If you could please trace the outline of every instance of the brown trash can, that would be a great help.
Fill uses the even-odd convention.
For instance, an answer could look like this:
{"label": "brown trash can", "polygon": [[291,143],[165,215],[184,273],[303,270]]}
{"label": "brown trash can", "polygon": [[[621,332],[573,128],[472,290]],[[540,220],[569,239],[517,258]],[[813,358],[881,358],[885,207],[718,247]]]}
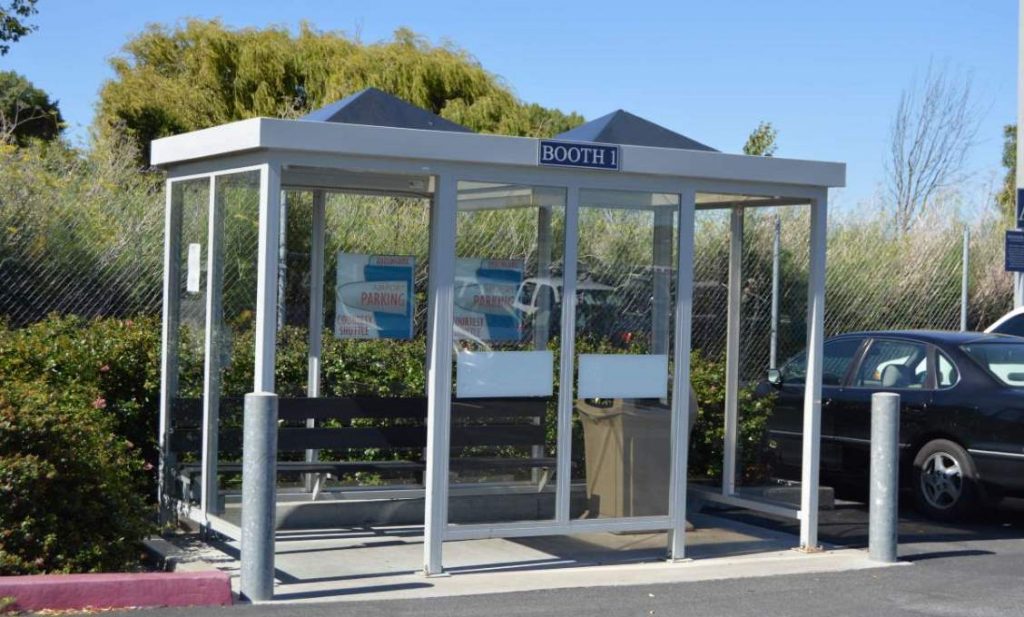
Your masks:
{"label": "brown trash can", "polygon": [[[671,408],[657,399],[588,399],[576,401],[576,407],[584,432],[587,509],[584,518],[602,518],[646,516],[663,516],[668,514],[671,438]],[[691,411],[689,423],[691,430],[697,414],[697,401],[691,388]]]}

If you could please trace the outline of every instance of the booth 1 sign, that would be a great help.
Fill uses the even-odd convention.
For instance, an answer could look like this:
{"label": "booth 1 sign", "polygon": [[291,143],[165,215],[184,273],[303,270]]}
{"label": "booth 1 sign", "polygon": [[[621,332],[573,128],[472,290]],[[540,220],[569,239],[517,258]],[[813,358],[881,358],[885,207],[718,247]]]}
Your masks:
{"label": "booth 1 sign", "polygon": [[545,140],[539,142],[538,165],[576,167],[609,170],[619,170],[619,147],[614,145],[586,144]]}

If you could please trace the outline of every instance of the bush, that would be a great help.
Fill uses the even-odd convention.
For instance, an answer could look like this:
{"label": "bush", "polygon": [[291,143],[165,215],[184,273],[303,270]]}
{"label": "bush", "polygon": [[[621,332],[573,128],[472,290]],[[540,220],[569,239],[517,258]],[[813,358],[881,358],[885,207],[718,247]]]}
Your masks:
{"label": "bush", "polygon": [[[21,329],[0,328],[0,382],[16,381],[36,383],[47,390],[58,392],[71,388],[90,392],[91,400],[101,401],[101,411],[109,420],[108,426],[113,433],[123,438],[151,466],[156,466],[158,458],[157,445],[159,407],[160,321],[152,316],[135,320],[103,319],[87,320],[80,317],[52,317]],[[155,494],[155,474],[146,474],[150,492]]]}
{"label": "bush", "polygon": [[0,392],[0,505],[0,575],[121,570],[132,566],[138,559],[138,544],[151,529],[144,488],[140,481],[145,463],[122,437],[117,434],[111,417],[103,409],[103,399],[79,383],[57,389],[43,379],[25,381],[5,377]]}
{"label": "bush", "polygon": [[[691,358],[691,383],[698,399],[700,411],[691,433],[689,467],[691,477],[722,478],[724,446],[725,362],[708,360],[695,351]],[[737,453],[738,475],[737,481],[752,482],[764,479],[769,472],[765,460],[765,440],[768,420],[774,407],[774,400],[770,398],[755,398],[753,384],[740,389],[739,398]]]}

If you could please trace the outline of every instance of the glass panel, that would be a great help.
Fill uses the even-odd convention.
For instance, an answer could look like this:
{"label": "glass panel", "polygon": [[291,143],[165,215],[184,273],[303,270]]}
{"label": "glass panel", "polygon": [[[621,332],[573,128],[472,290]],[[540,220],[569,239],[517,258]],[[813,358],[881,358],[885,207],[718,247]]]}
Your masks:
{"label": "glass panel", "polygon": [[950,387],[956,384],[959,379],[959,373],[956,367],[948,357],[942,352],[938,350],[937,355],[938,366],[937,385],[940,388]]}
{"label": "glass panel", "polygon": [[1006,343],[989,343],[966,345],[962,347],[969,356],[985,369],[1003,385],[1016,388],[1024,387],[1024,344],[1010,342]]}
{"label": "glass panel", "polygon": [[[219,414],[219,461],[241,462],[241,441],[243,396],[253,389],[255,350],[255,320],[257,276],[260,172],[254,171],[217,176],[215,180],[214,221],[218,236],[213,244],[217,250],[210,263],[219,270],[211,270],[215,286],[214,309],[220,308],[212,323],[212,349],[217,351],[210,360],[214,364],[211,382],[211,401],[217,401],[214,408]],[[220,489],[235,492],[241,490],[241,473],[219,473],[218,477]],[[221,511],[219,503],[213,506],[214,511]]]}
{"label": "glass panel", "polygon": [[557,406],[555,379],[558,370],[565,197],[565,189],[460,181],[459,185],[454,299],[455,385],[452,409],[449,508],[449,521],[454,524],[553,519],[555,509],[555,486]]}
{"label": "glass panel", "polygon": [[[338,467],[324,487],[331,491],[355,489],[380,490],[421,487],[426,429],[426,323],[430,200],[418,197],[327,193],[325,197],[325,237],[323,261],[323,318],[320,397],[333,400],[334,417],[316,421],[316,427],[337,431],[333,448],[318,451],[317,459],[330,463],[368,463],[361,469]],[[289,225],[289,289],[297,290],[293,304],[303,307],[291,316],[285,337],[294,357],[278,371],[295,371],[295,396],[306,396],[309,277],[309,249],[314,203],[311,192],[296,198],[295,223]],[[357,397],[358,404],[337,402],[342,397]],[[291,452],[290,456],[301,457],[302,452]]]}
{"label": "glass panel", "polygon": [[854,385],[863,387],[884,388],[904,388],[919,389],[925,386],[927,374],[926,349],[924,345],[905,341],[876,340],[868,350],[861,365]]}
{"label": "glass panel", "polygon": [[612,518],[668,515],[672,385],[669,381],[672,320],[675,293],[674,274],[678,196],[636,192],[581,190],[580,198],[576,307],[577,388],[573,416],[573,491],[569,513],[576,518]]}
{"label": "glass panel", "polygon": [[[177,336],[178,370],[171,384],[172,411],[171,416],[172,434],[178,438],[172,440],[173,454],[179,467],[199,463],[202,439],[203,364],[204,360],[208,243],[209,178],[199,179],[171,183],[171,206],[176,216],[180,217],[180,248],[178,256],[179,274],[176,290],[179,313]],[[184,500],[199,503],[199,481],[197,476],[188,494],[176,495]],[[169,477],[176,477],[172,472]]]}

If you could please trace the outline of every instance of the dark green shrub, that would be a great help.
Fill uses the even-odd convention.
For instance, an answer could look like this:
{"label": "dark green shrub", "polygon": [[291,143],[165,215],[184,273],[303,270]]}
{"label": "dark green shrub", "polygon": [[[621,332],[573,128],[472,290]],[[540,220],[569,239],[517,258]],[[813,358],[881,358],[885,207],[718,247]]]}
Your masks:
{"label": "dark green shrub", "polygon": [[[691,433],[689,464],[690,476],[721,479],[724,445],[725,362],[706,359],[698,351],[691,355],[691,382],[698,400],[700,411]],[[737,453],[738,481],[756,481],[764,478],[769,471],[765,463],[765,443],[767,422],[772,412],[774,403],[773,398],[758,398],[754,396],[754,384],[740,388],[739,401]]]}
{"label": "dark green shrub", "polygon": [[[109,426],[114,433],[126,439],[130,447],[136,448],[149,466],[157,465],[157,436],[158,428],[160,348],[160,321],[153,316],[132,320],[108,319],[85,320],[81,317],[52,317],[20,329],[0,328],[0,382],[15,380],[40,383],[55,391],[79,387],[95,394],[95,398],[103,401],[102,411],[110,420]],[[153,490],[155,474],[147,474]]]}
{"label": "dark green shrub", "polygon": [[73,384],[57,389],[43,379],[26,381],[5,377],[0,388],[0,575],[123,570],[137,562],[139,541],[151,530],[144,486],[140,481],[145,463],[134,449],[117,433],[112,418],[104,409],[104,400],[87,387]]}

